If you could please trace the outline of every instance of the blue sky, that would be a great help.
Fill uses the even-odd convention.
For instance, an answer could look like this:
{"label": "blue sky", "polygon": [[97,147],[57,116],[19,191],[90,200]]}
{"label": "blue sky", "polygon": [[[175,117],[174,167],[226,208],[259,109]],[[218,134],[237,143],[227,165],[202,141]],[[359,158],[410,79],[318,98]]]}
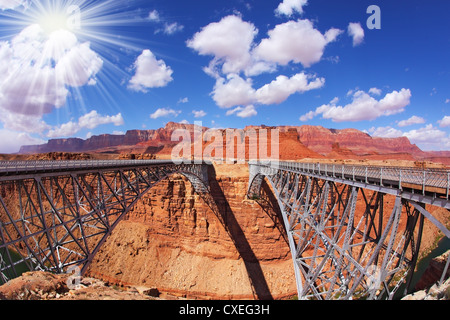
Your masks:
{"label": "blue sky", "polygon": [[[405,136],[424,150],[450,150],[450,24],[448,17],[450,1],[388,0],[286,0],[168,1],[0,0],[0,153],[17,152],[21,145],[45,143],[48,139],[71,137],[85,138],[102,133],[121,134],[133,129],[157,129],[170,121],[187,122],[201,121],[204,126],[242,128],[248,125],[318,125],[334,129],[353,128],[365,131],[374,136],[389,137]],[[370,5],[378,6],[380,15],[366,11]],[[380,23],[380,29],[370,29],[367,20]]]}

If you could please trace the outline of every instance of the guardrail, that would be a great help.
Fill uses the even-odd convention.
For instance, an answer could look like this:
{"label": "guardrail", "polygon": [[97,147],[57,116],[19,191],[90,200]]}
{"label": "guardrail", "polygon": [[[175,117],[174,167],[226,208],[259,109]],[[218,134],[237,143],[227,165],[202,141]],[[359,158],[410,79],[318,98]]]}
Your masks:
{"label": "guardrail", "polygon": [[450,187],[450,170],[444,170],[425,169],[394,167],[384,167],[353,165],[332,164],[320,163],[277,162],[250,162],[250,164],[264,166],[276,169],[282,169],[339,179],[356,181],[383,186],[395,187],[401,190],[405,188],[416,190],[420,190],[423,194],[430,192],[438,193],[444,195],[449,201]]}
{"label": "guardrail", "polygon": [[91,169],[106,168],[115,168],[135,166],[160,165],[175,164],[171,161],[167,160],[80,160],[58,161],[49,161],[0,161],[0,175],[14,175],[35,173],[44,172],[58,172],[62,171]]}

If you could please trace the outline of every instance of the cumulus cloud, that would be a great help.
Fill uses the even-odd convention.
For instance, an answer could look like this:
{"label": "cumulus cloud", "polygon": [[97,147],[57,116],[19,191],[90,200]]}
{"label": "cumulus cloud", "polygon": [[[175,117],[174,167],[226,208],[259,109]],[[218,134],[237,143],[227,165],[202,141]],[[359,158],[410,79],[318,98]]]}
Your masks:
{"label": "cumulus cloud", "polygon": [[228,109],[233,107],[259,104],[264,105],[280,104],[288,99],[292,95],[296,93],[302,93],[323,87],[325,79],[303,73],[299,73],[289,78],[285,76],[279,76],[273,81],[257,90],[253,89],[253,83],[251,79],[244,79],[236,74],[229,75],[227,79],[219,78],[216,83],[213,93],[213,99],[219,107]]}
{"label": "cumulus cloud", "polygon": [[310,120],[317,115],[321,115],[325,119],[330,119],[335,122],[374,120],[382,116],[388,116],[400,113],[404,111],[406,106],[410,105],[410,100],[412,95],[410,89],[402,89],[399,91],[394,91],[388,94],[382,100],[377,100],[363,91],[359,90],[353,94],[353,100],[350,104],[343,106],[338,106],[333,103],[322,105],[315,110],[304,115],[299,119],[302,121]]}
{"label": "cumulus cloud", "polygon": [[155,31],[155,34],[162,32],[167,35],[172,35],[178,32],[181,32],[184,28],[185,27],[177,22],[167,22],[165,18],[161,17],[161,14],[156,10],[152,10],[149,14],[147,18],[147,20],[148,20],[158,25],[158,27]]}
{"label": "cumulus cloud", "polygon": [[0,9],[3,10],[14,9],[22,5],[25,5],[27,1],[25,0],[0,0]]}
{"label": "cumulus cloud", "polygon": [[180,114],[181,114],[181,111],[177,111],[169,108],[159,108],[161,109],[157,109],[154,113],[150,115],[150,118],[154,119],[158,119],[158,118],[171,116],[176,117]]}
{"label": "cumulus cloud", "polygon": [[372,136],[377,137],[390,138],[407,137],[411,143],[418,145],[422,150],[431,151],[447,150],[450,146],[450,136],[445,132],[436,128],[431,124],[430,124],[418,129],[403,132],[400,130],[390,127],[391,126],[374,128],[369,129],[369,132]]}
{"label": "cumulus cloud", "polygon": [[300,14],[303,14],[303,7],[307,5],[309,1],[305,0],[283,0],[283,2],[279,4],[279,5],[275,11],[277,15],[285,15],[290,17],[291,16],[296,12]]}
{"label": "cumulus cloud", "polygon": [[196,33],[193,38],[187,41],[187,46],[195,50],[201,55],[208,55],[214,57],[209,67],[209,70],[214,70],[218,64],[223,64],[222,69],[223,74],[238,73],[250,67],[252,63],[252,58],[250,52],[254,39],[258,32],[255,26],[251,23],[243,21],[240,16],[231,15],[223,18],[221,21],[209,24]]}
{"label": "cumulus cloud", "polygon": [[74,34],[66,30],[60,30],[48,34],[37,24],[33,24],[24,29],[10,41],[0,42],[0,98],[0,120],[6,129],[21,131],[28,133],[41,133],[52,128],[42,120],[43,115],[51,113],[54,109],[64,107],[69,94],[69,88],[95,84],[96,76],[103,66],[103,61],[90,47],[89,42],[81,43]]}
{"label": "cumulus cloud", "polygon": [[[254,114],[256,105],[280,104],[285,101],[292,95],[323,87],[325,79],[301,73],[290,76],[280,75],[273,81],[256,90],[253,86],[253,77],[265,73],[272,73],[280,66],[285,66],[291,63],[301,64],[307,68],[321,60],[326,46],[335,40],[344,31],[333,28],[322,34],[319,30],[315,29],[312,22],[308,20],[289,21],[275,26],[259,44],[254,41],[259,32],[252,23],[243,21],[241,16],[230,15],[217,22],[211,23],[204,27],[187,41],[187,45],[201,55],[210,56],[213,58],[203,71],[216,79],[216,83],[211,94],[212,98],[220,108],[228,109],[237,107],[246,108],[249,114]],[[289,15],[289,9],[298,12],[302,6],[306,5],[306,1],[295,1],[284,1],[280,7],[284,14]],[[231,114],[236,114],[244,110],[238,110]]]}
{"label": "cumulus cloud", "polygon": [[182,104],[187,103],[189,102],[189,98],[187,97],[183,97],[185,98],[180,98],[178,102],[178,104]]}
{"label": "cumulus cloud", "polygon": [[320,61],[324,53],[325,47],[331,42],[335,41],[337,37],[343,31],[333,28],[329,30],[324,34],[315,29],[311,21],[307,20],[299,20],[297,21],[289,21],[285,23],[277,25],[274,29],[268,32],[269,38],[263,39],[259,45],[254,50],[255,54],[258,58],[284,66],[289,64],[290,62],[301,63],[304,67],[308,67]]}
{"label": "cumulus cloud", "polygon": [[79,122],[78,122],[80,127],[89,129],[93,129],[101,125],[113,123],[116,126],[120,126],[124,124],[124,120],[121,113],[118,114],[114,116],[103,116],[99,115],[97,111],[93,111],[79,118]]}
{"label": "cumulus cloud", "polygon": [[364,29],[362,28],[360,23],[350,23],[348,27],[348,33],[353,39],[353,45],[354,47],[359,45],[363,42],[365,35]]}
{"label": "cumulus cloud", "polygon": [[373,127],[369,129],[369,133],[374,137],[391,138],[397,138],[403,136],[403,132],[400,130],[388,126],[386,127],[379,127],[377,128]]}
{"label": "cumulus cloud", "polygon": [[255,91],[253,88],[253,84],[251,79],[245,80],[236,74],[232,74],[228,76],[228,79],[220,78],[217,80],[212,94],[214,100],[219,107],[224,108],[229,108],[240,105],[247,105],[252,104],[255,100]]}
{"label": "cumulus cloud", "polygon": [[46,143],[43,139],[35,138],[26,133],[13,131],[5,129],[0,129],[0,141],[3,141],[0,144],[0,153],[5,154],[15,153],[19,152],[21,146],[34,145],[38,145]]}
{"label": "cumulus cloud", "polygon": [[0,70],[2,74],[0,81],[0,104],[3,109],[16,114],[39,116],[50,113],[54,108],[60,108],[65,105],[69,92],[69,87],[78,87],[95,82],[95,77],[102,67],[103,61],[90,47],[90,43],[80,43],[74,34],[65,30],[60,30],[47,35],[39,25],[35,24],[26,28],[18,35],[9,42],[0,42]]}
{"label": "cumulus cloud", "polygon": [[310,75],[303,73],[299,73],[290,78],[282,75],[277,77],[275,80],[256,91],[256,98],[257,102],[266,105],[275,104],[279,104],[287,100],[292,95],[296,93],[301,93],[323,87],[325,80],[324,78],[316,78]]}
{"label": "cumulus cloud", "polygon": [[406,120],[400,121],[398,124],[399,127],[404,127],[416,124],[423,124],[426,122],[424,118],[416,116],[412,116],[412,117]]}
{"label": "cumulus cloud", "polygon": [[192,113],[193,114],[195,118],[202,118],[206,116],[207,114],[206,112],[202,110],[198,111],[197,110],[193,110]]}
{"label": "cumulus cloud", "polygon": [[232,110],[230,110],[225,114],[228,116],[235,114],[239,117],[242,118],[249,118],[257,115],[258,114],[254,106],[255,105],[249,105],[245,107],[238,107]]}
{"label": "cumulus cloud", "polygon": [[172,76],[173,72],[171,68],[167,66],[163,60],[157,60],[154,54],[150,50],[146,49],[142,53],[137,59],[134,64],[135,74],[130,81],[128,88],[135,91],[147,92],[147,89],[152,88],[164,87],[173,80]]}
{"label": "cumulus cloud", "polygon": [[450,147],[450,138],[447,133],[434,127],[432,124],[431,124],[419,129],[409,131],[404,133],[404,136],[408,137],[411,142],[415,144],[420,145],[423,149],[428,150],[443,150]]}
{"label": "cumulus cloud", "polygon": [[157,10],[153,10],[149,13],[148,20],[149,20],[153,22],[159,22],[161,20],[159,12]]}
{"label": "cumulus cloud", "polygon": [[48,131],[47,137],[52,138],[69,137],[73,136],[77,133],[83,129],[94,129],[101,125],[109,124],[113,124],[116,126],[120,126],[124,124],[124,120],[121,113],[114,116],[104,116],[100,115],[97,111],[94,110],[89,113],[79,118],[78,122],[71,121],[67,123],[63,124]]}
{"label": "cumulus cloud", "polygon": [[443,119],[438,121],[438,122],[441,128],[442,127],[450,127],[450,116],[445,116]]}
{"label": "cumulus cloud", "polygon": [[163,32],[168,35],[172,35],[178,32],[181,32],[184,28],[184,26],[176,22],[172,22],[174,23],[165,23],[164,25]]}
{"label": "cumulus cloud", "polygon": [[370,94],[379,96],[380,95],[382,94],[382,90],[377,88],[371,88],[369,91]]}
{"label": "cumulus cloud", "polygon": [[64,82],[66,84],[72,87],[79,87],[88,84],[95,84],[95,80],[91,77],[99,72],[103,64],[103,62],[96,53],[91,50],[89,43],[85,43],[72,48],[68,53],[61,58],[55,68],[56,73]]}

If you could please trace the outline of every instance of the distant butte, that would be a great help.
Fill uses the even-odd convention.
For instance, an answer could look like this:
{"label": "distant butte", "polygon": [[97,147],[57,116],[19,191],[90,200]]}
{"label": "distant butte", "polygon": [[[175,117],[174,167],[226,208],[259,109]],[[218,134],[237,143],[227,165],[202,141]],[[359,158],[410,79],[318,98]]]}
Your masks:
{"label": "distant butte", "polygon": [[[368,134],[355,129],[347,129],[339,130],[307,125],[301,126],[284,126],[272,127],[261,125],[263,126],[247,126],[243,131],[263,129],[280,129],[280,160],[324,159],[343,160],[374,160],[378,161],[387,160],[425,161],[441,163],[450,167],[450,151],[426,152],[410,142],[407,137],[391,138],[384,138],[372,137]],[[179,143],[171,141],[172,133],[178,129],[189,130],[193,141],[194,125],[169,122],[165,127],[154,130],[130,130],[124,135],[114,135],[106,134],[92,137],[85,140],[77,138],[59,139],[54,139],[43,145],[23,146],[20,150],[19,154],[23,155],[40,154],[56,152],[83,152],[105,154],[151,154],[157,157],[170,156],[172,149]],[[201,131],[205,132],[208,128],[203,127]],[[226,129],[217,129],[224,133]]]}

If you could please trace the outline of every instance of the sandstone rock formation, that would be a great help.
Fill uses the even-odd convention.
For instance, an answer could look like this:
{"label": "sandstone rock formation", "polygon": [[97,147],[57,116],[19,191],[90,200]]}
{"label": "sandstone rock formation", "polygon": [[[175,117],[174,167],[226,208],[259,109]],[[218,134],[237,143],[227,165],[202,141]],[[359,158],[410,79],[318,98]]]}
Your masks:
{"label": "sandstone rock formation", "polygon": [[279,214],[274,208],[261,208],[256,202],[245,200],[248,175],[245,167],[238,167],[231,165],[218,167],[216,173],[211,173],[211,189],[220,211],[215,213],[194,191],[190,184],[181,177],[175,177],[168,181],[163,181],[148,194],[118,226],[95,258],[88,275],[108,282],[125,285],[155,287],[161,292],[191,298],[214,299],[280,299],[296,295],[292,261]]}
{"label": "sandstone rock formation", "polygon": [[151,291],[143,292],[134,287],[127,288],[123,288],[107,286],[104,282],[93,278],[80,278],[76,286],[67,286],[70,281],[68,274],[57,275],[45,272],[28,272],[17,278],[14,279],[0,287],[0,300],[154,300],[155,298],[148,295]]}
{"label": "sandstone rock formation", "polygon": [[[264,126],[249,126],[243,129],[246,134],[251,130],[264,130],[278,129],[280,137],[279,147],[281,160],[318,159],[326,157],[330,159],[383,160],[389,159],[408,160],[431,160],[450,165],[450,154],[445,152],[424,152],[410,142],[406,137],[394,138],[375,138],[361,131],[353,129],[346,129],[342,130],[328,129],[318,126],[310,126],[306,125],[301,127],[287,126],[270,127]],[[21,148],[19,154],[29,154],[59,152],[93,152],[107,154],[138,153],[162,156],[170,156],[173,148],[178,145],[178,141],[172,141],[172,135],[175,130],[188,130],[194,149],[195,137],[195,130],[203,134],[209,129],[188,124],[169,122],[165,127],[154,130],[130,130],[124,135],[106,135],[94,136],[86,140],[75,138],[50,140],[47,144],[36,146],[25,146]],[[213,129],[208,132],[218,132],[225,137],[226,129]],[[247,141],[245,158],[249,158],[249,147]],[[200,150],[204,150],[210,142],[204,142]],[[222,155],[226,155],[225,148]]]}

